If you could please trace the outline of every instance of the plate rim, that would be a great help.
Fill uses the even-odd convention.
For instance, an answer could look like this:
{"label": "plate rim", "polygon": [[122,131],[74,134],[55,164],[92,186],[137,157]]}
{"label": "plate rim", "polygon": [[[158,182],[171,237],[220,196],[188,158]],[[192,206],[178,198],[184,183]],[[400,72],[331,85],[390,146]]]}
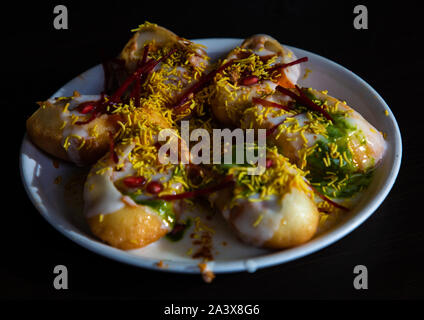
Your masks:
{"label": "plate rim", "polygon": [[[254,272],[258,269],[286,263],[304,257],[327,247],[340,240],[357,228],[371,216],[383,202],[394,185],[400,169],[402,157],[402,142],[401,133],[395,117],[388,105],[375,89],[364,80],[353,72],[340,64],[313,52],[283,44],[287,48],[295,50],[323,61],[347,73],[373,94],[380,103],[389,111],[389,115],[395,130],[394,135],[394,160],[387,178],[375,197],[370,200],[361,211],[351,218],[348,222],[336,227],[320,237],[312,240],[300,246],[262,255],[258,257],[216,262],[216,261],[207,262],[214,273]],[[86,249],[113,260],[138,267],[159,271],[192,274],[199,274],[200,270],[197,266],[198,260],[193,260],[193,263],[163,260],[164,264],[168,264],[167,268],[156,266],[160,259],[136,256],[129,251],[121,250],[91,239],[85,236],[78,235],[55,222],[53,217],[48,210],[41,207],[37,202],[27,183],[23,167],[24,163],[23,149],[27,143],[32,144],[25,132],[19,151],[19,167],[22,183],[27,194],[34,206],[44,219],[58,231],[69,239]],[[236,43],[245,40],[240,38],[215,38],[202,38],[190,40],[194,42],[223,41]],[[92,71],[102,65],[97,64],[76,76],[60,87],[51,97],[55,97],[62,88],[78,77]],[[169,266],[172,262],[172,267]]]}

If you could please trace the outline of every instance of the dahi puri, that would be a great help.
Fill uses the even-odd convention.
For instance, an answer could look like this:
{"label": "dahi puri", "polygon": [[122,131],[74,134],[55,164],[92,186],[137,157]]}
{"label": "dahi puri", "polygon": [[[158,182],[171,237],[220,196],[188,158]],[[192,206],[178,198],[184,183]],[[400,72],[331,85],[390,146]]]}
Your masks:
{"label": "dahi puri", "polygon": [[[279,67],[297,60],[297,58],[292,51],[282,46],[278,41],[267,35],[255,35],[245,40],[240,47],[233,50],[228,54],[222,65],[234,59],[236,63],[227,68],[220,74],[215,77],[215,87],[216,91],[211,102],[212,111],[218,120],[224,125],[239,126],[240,118],[244,110],[250,106],[252,99],[274,91],[277,85],[281,85],[290,88],[294,87],[300,75],[300,67],[298,63],[284,68]],[[244,77],[245,72],[249,74],[249,77]]]}
{"label": "dahi puri", "polygon": [[[89,173],[84,186],[84,213],[93,234],[102,240],[115,247],[123,249],[133,249],[142,247],[159,239],[171,230],[179,212],[179,201],[167,202],[161,200],[156,197],[163,194],[170,195],[185,191],[173,164],[169,163],[160,158],[162,153],[157,150],[159,141],[158,137],[168,126],[168,122],[155,110],[140,108],[131,115],[132,128],[129,124],[120,143],[96,163]],[[176,131],[168,131],[169,137],[168,142],[172,145],[178,145],[179,138]],[[188,150],[183,146],[182,156],[188,156]]]}
{"label": "dahi puri", "polygon": [[[82,166],[94,163],[107,152],[110,142],[110,136],[115,134],[119,128],[118,120],[125,122],[126,115],[118,112],[119,104],[103,105],[99,108],[93,106],[97,104],[107,103],[101,99],[101,95],[81,95],[76,93],[71,97],[62,97],[45,101],[39,103],[40,107],[27,121],[27,130],[29,137],[34,144],[48,153],[56,157]],[[191,83],[186,78],[187,74],[197,72],[199,76],[209,64],[208,57],[203,49],[189,41],[179,37],[167,29],[151,24],[146,24],[141,27],[123,49],[118,58],[124,62],[124,68],[120,67],[111,71],[111,78],[115,85],[105,84],[109,89],[117,90],[135,70],[144,57],[146,44],[149,45],[149,54],[154,55],[148,59],[154,59],[160,50],[164,49],[170,51],[172,47],[177,49],[178,55],[186,54],[191,70],[188,65],[174,66],[179,68],[180,74],[171,76],[171,70],[160,70],[170,68],[162,63],[154,69],[157,81],[155,82],[148,78],[150,88],[154,88],[153,92],[139,92],[145,94],[143,103],[154,103],[158,99],[167,103]],[[165,73],[165,79],[156,75],[161,72]],[[122,97],[117,97],[119,101],[131,87],[122,93]],[[151,100],[148,96],[154,96]],[[108,100],[112,97],[104,97]],[[145,88],[139,87],[141,91]],[[88,102],[92,102],[91,107]]]}
{"label": "dahi puri", "polygon": [[[227,220],[239,238],[243,241],[253,245],[271,248],[285,248],[299,245],[311,239],[317,231],[320,216],[314,200],[313,192],[304,180],[300,171],[283,157],[275,152],[270,152],[267,156],[268,161],[272,161],[272,166],[259,176],[245,175],[243,169],[235,167],[227,173],[234,176],[237,182],[234,188],[228,188],[217,192],[208,197],[211,204],[222,213],[223,217]],[[259,179],[263,189],[252,190],[254,179]],[[268,199],[262,199],[264,189],[270,194],[264,194]]]}
{"label": "dahi puri", "polygon": [[[308,88],[300,89],[314,99],[322,102],[325,108],[338,117],[334,123],[327,124],[314,118],[311,111],[307,112],[290,109],[290,104],[294,102],[291,98],[277,90],[266,97],[266,101],[289,107],[288,111],[252,102],[240,119],[240,126],[245,129],[250,127],[271,130],[272,134],[267,138],[280,149],[278,150],[298,166],[302,166],[304,152],[313,149],[318,141],[323,141],[328,145],[328,134],[329,130],[338,130],[338,135],[334,142],[340,147],[340,141],[346,140],[355,170],[365,171],[379,163],[385,153],[386,143],[382,134],[356,111],[343,102],[323,92]],[[292,93],[297,94],[297,89],[290,89]]]}
{"label": "dahi puri", "polygon": [[[113,169],[118,165],[112,161],[109,152],[91,170],[85,184],[84,193],[84,212],[87,218],[88,223],[94,235],[111,245],[118,248],[127,250],[142,247],[159,239],[172,229],[166,221],[160,217],[158,213],[148,206],[135,203],[133,199],[121,192],[115,184],[118,178],[120,173]],[[124,162],[128,166],[126,159],[127,155],[119,158],[119,164]]]}
{"label": "dahi puri", "polygon": [[27,120],[26,124],[28,136],[35,145],[44,151],[58,158],[69,161],[81,166],[93,163],[107,152],[110,142],[110,136],[116,133],[118,126],[117,121],[120,116],[104,114],[85,124],[79,124],[79,121],[85,121],[87,115],[82,114],[78,108],[80,104],[91,102],[95,103],[100,99],[100,95],[76,95],[68,98],[52,99],[40,103],[39,109]]}
{"label": "dahi puri", "polygon": [[[158,93],[165,95],[161,99],[172,98],[178,94],[194,80],[197,80],[200,76],[210,65],[208,56],[205,51],[201,46],[186,39],[178,36],[169,30],[155,24],[145,23],[139,27],[137,31],[125,46],[118,57],[118,60],[122,61],[125,68],[116,68],[110,70],[116,82],[120,85],[138,68],[139,64],[147,53],[156,56],[158,52],[164,49],[176,49],[175,58],[171,65],[162,65],[155,68],[156,74],[155,79],[148,79],[151,85],[156,91],[149,93],[153,94]],[[167,79],[157,76],[157,74],[164,75]]]}
{"label": "dahi puri", "polygon": [[193,44],[191,42],[179,37],[171,31],[155,24],[144,24],[139,29],[127,43],[119,55],[119,59],[124,61],[126,69],[130,72],[136,71],[137,63],[142,59],[145,47],[149,43],[149,51],[153,52],[160,48],[179,46],[181,50],[184,47]]}

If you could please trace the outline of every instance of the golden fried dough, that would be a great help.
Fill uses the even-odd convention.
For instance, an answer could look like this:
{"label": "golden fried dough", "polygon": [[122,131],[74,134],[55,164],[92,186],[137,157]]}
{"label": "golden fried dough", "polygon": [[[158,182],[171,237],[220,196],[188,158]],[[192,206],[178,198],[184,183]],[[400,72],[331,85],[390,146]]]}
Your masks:
{"label": "golden fried dough", "polygon": [[146,206],[132,206],[126,205],[115,212],[104,215],[97,215],[87,219],[88,223],[93,234],[109,244],[115,247],[126,250],[143,247],[157,240],[170,231],[164,226],[161,218],[153,210]]}
{"label": "golden fried dough", "polygon": [[154,51],[158,47],[162,47],[171,46],[179,42],[180,38],[175,34],[169,30],[165,28],[159,26],[155,24],[144,24],[133,36],[128,42],[123,49],[119,56],[119,59],[122,59],[125,63],[126,70],[129,72],[133,72],[136,68],[137,64],[142,58],[144,51],[144,46],[149,42],[151,47],[150,50]]}
{"label": "golden fried dough", "polygon": [[[120,117],[115,115],[111,116],[105,114],[84,125],[69,124],[67,125],[75,127],[68,132],[72,132],[74,128],[77,131],[86,133],[85,141],[83,145],[81,139],[74,137],[69,138],[70,144],[68,150],[65,149],[64,144],[66,137],[64,133],[67,127],[63,128],[63,104],[56,105],[47,101],[42,103],[42,106],[27,120],[26,125],[29,138],[34,144],[46,152],[58,158],[75,163],[80,166],[90,164],[95,162],[107,152],[110,142],[110,134],[115,134],[118,128],[116,121]],[[95,136],[89,136],[95,133]]]}
{"label": "golden fried dough", "polygon": [[283,203],[281,213],[281,221],[272,238],[264,243],[264,247],[273,248],[283,248],[292,247],[307,242],[313,237],[317,230],[319,221],[319,213],[317,208],[313,201],[298,189],[292,188],[289,193],[285,194],[282,201]]}
{"label": "golden fried dough", "polygon": [[[273,93],[277,85],[281,85],[285,87],[293,87],[300,75],[300,69],[299,65],[295,65],[284,68],[278,67],[287,63],[292,62],[297,59],[293,52],[288,49],[283,47],[278,41],[271,37],[266,35],[254,35],[243,42],[241,46],[234,49],[227,55],[225,63],[236,60],[237,63],[228,67],[215,77],[215,93],[211,100],[211,107],[214,115],[222,125],[229,126],[240,126],[240,120],[245,110],[252,106],[252,99],[261,97],[265,95]],[[253,82],[245,82],[249,77]],[[274,58],[264,59],[267,57],[272,57]],[[274,62],[267,62],[263,62],[268,60]],[[249,76],[246,77],[246,72]]]}

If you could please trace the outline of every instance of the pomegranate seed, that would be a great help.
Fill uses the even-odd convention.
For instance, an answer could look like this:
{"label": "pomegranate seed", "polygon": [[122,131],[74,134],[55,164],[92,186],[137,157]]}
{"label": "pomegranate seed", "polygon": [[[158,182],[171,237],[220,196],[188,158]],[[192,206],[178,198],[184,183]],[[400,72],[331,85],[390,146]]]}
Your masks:
{"label": "pomegranate seed", "polygon": [[156,181],[151,181],[146,187],[146,191],[151,194],[156,194],[160,193],[163,189],[163,186],[160,182]]}
{"label": "pomegranate seed", "polygon": [[81,109],[80,113],[85,114],[89,113],[90,112],[94,109],[94,106],[92,105],[86,105],[88,106],[84,106],[82,110]]}
{"label": "pomegranate seed", "polygon": [[269,168],[273,166],[273,162],[272,159],[267,159],[266,162],[266,168]]}
{"label": "pomegranate seed", "polygon": [[92,105],[93,107],[91,114],[91,115],[88,120],[78,121],[74,124],[79,125],[84,125],[89,123],[95,119],[96,118],[97,118],[100,113],[105,113],[105,108],[106,106],[104,97],[104,93],[101,93],[101,96],[99,100],[95,101],[88,101],[83,103],[78,106],[78,110],[80,110],[84,108],[84,106],[88,105]]}
{"label": "pomegranate seed", "polygon": [[128,177],[123,179],[123,182],[127,187],[132,188],[137,188],[141,186],[145,183],[145,178],[140,176],[138,177],[134,176],[132,177]]}
{"label": "pomegranate seed", "polygon": [[249,86],[255,84],[259,81],[259,78],[255,76],[251,75],[253,76],[250,76],[243,78],[240,82],[241,85]]}

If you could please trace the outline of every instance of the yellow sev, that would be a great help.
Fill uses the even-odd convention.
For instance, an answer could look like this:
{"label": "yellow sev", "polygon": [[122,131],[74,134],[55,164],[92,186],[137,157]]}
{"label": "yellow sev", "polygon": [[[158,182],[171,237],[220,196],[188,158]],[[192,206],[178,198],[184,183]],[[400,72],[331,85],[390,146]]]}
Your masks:
{"label": "yellow sev", "polygon": [[75,134],[70,134],[72,135],[68,135],[65,139],[63,146],[66,151],[68,150],[71,144],[71,139],[74,138],[79,140],[80,142],[81,140],[80,144],[77,149],[79,150],[80,149],[84,146],[85,142],[85,140],[84,138],[80,136]]}
{"label": "yellow sev", "polygon": [[[157,137],[161,129],[168,128],[178,129],[178,121],[186,116],[193,110],[198,108],[198,114],[203,112],[203,104],[209,97],[208,89],[202,90],[190,103],[189,108],[178,114],[174,113],[169,107],[177,96],[183,92],[185,88],[204,72],[206,67],[205,63],[193,66],[190,62],[194,55],[194,50],[198,48],[189,44],[186,47],[182,46],[150,73],[145,81],[141,86],[140,107],[136,107],[132,99],[127,103],[110,104],[109,113],[120,115],[119,130],[116,136],[116,145],[132,145],[132,150],[128,155],[126,161],[130,162],[137,176],[143,176],[149,181],[158,174],[168,175],[174,168],[174,164],[161,164],[158,160]],[[159,195],[170,194],[183,191],[189,188],[188,180],[183,169],[178,174],[174,173],[168,181],[162,177],[164,189]],[[149,59],[159,59],[170,51],[168,46],[149,52]],[[165,127],[159,127],[150,116],[151,114]],[[108,170],[103,170],[100,165],[97,174],[105,174]],[[120,163],[115,167],[120,168],[124,165]],[[179,185],[178,191],[174,188]],[[118,158],[122,156],[117,154]]]}
{"label": "yellow sev", "polygon": [[[267,169],[262,175],[251,175],[247,174],[248,167],[238,166],[233,166],[228,170],[228,174],[232,175],[237,182],[233,192],[233,198],[229,207],[236,205],[238,199],[247,199],[253,202],[266,200],[274,195],[281,196],[286,193],[291,185],[306,191],[309,195],[311,191],[302,178],[307,174],[289,162],[287,158],[278,153],[277,149],[275,147],[269,148],[267,148],[267,159],[272,159],[273,165]],[[260,224],[260,221],[255,223]]]}

